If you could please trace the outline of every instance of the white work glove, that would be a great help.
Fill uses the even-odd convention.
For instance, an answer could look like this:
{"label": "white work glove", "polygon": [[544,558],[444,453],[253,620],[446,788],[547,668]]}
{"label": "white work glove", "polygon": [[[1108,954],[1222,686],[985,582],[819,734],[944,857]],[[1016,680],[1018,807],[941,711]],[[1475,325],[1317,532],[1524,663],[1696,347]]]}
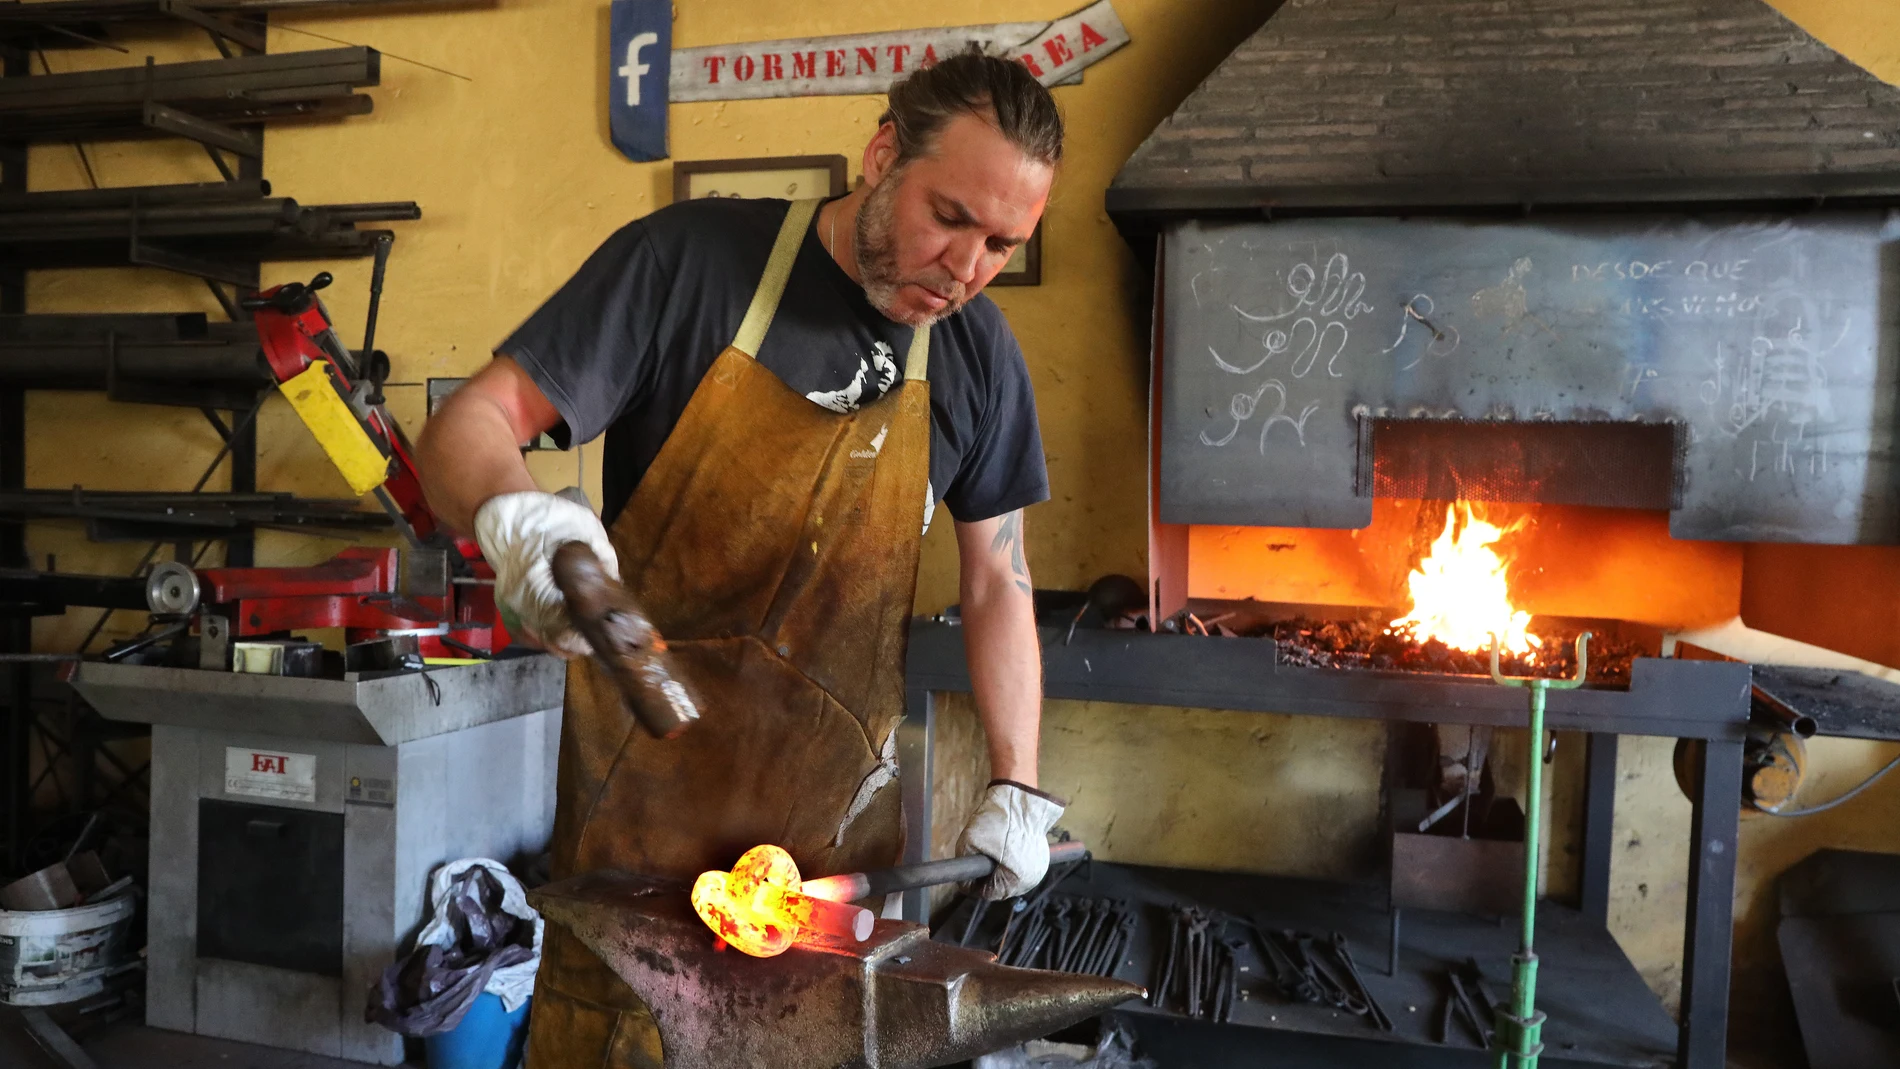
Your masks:
{"label": "white work glove", "polygon": [[1048,834],[1065,809],[1064,803],[1052,796],[1009,780],[993,780],[962,833],[958,847],[958,855],[983,853],[996,861],[995,871],[977,889],[984,900],[994,901],[1019,896],[1035,888],[1046,874],[1049,863]]}
{"label": "white work glove", "polygon": [[610,576],[619,577],[617,556],[598,517],[588,507],[549,492],[527,491],[497,495],[482,505],[475,515],[475,535],[484,557],[496,572],[495,596],[499,605],[510,611],[526,632],[522,637],[561,657],[586,656],[592,651],[570,625],[564,599],[552,577],[550,563],[554,551],[567,542],[578,541],[590,546]]}

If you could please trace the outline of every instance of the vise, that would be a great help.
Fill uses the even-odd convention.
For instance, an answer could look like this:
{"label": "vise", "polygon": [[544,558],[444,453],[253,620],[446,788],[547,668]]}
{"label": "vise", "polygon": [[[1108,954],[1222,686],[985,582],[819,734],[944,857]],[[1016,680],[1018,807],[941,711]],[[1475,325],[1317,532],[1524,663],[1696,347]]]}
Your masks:
{"label": "vise", "polygon": [[1140,986],[1108,978],[1002,966],[988,953],[933,941],[921,925],[880,919],[866,942],[814,935],[774,958],[757,958],[720,948],[691,906],[686,882],[597,870],[531,891],[530,900],[550,922],[565,926],[646,1002],[659,1026],[668,1069],[729,1069],[734,1066],[769,1065],[781,1069],[920,1069],[961,1061],[1058,1030],[1146,993]]}

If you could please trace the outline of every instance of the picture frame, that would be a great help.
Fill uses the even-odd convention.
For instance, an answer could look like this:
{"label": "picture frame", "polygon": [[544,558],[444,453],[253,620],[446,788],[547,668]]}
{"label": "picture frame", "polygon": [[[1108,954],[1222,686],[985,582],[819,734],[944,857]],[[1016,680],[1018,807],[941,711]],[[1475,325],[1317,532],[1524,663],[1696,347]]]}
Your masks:
{"label": "picture frame", "polygon": [[1028,240],[1016,249],[1002,270],[987,284],[991,287],[1002,286],[1039,286],[1041,282],[1041,252],[1043,227],[1040,221]]}
{"label": "picture frame", "polygon": [[675,203],[710,196],[725,196],[745,198],[766,197],[793,199],[842,196],[847,190],[847,160],[843,154],[676,161],[673,170],[673,194]]}

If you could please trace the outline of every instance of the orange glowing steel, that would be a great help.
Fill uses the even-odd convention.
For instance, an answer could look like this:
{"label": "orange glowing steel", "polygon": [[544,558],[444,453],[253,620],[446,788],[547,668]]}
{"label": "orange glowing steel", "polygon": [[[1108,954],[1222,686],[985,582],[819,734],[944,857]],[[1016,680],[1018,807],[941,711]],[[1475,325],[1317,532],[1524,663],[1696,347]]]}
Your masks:
{"label": "orange glowing steel", "polygon": [[[1491,547],[1509,531],[1474,516],[1469,506],[1448,506],[1445,526],[1407,582],[1414,605],[1409,613],[1388,625],[1392,631],[1405,633],[1421,643],[1435,639],[1454,649],[1478,653],[1489,649],[1492,635],[1496,633],[1502,651],[1533,658],[1542,641],[1527,631],[1531,615],[1512,606],[1506,576],[1506,561]],[[1457,522],[1460,508],[1464,514],[1462,526]]]}
{"label": "orange glowing steel", "polygon": [[748,850],[729,873],[714,870],[700,874],[690,896],[695,911],[722,940],[750,956],[769,957],[782,953],[792,945],[801,926],[797,910],[787,896],[796,896],[801,886],[800,874],[791,856],[781,848],[767,843]]}
{"label": "orange glowing steel", "polygon": [[768,844],[753,848],[742,856],[731,872],[709,871],[700,875],[690,897],[696,912],[724,942],[752,956],[767,957],[782,953],[808,933],[812,938],[864,942],[874,932],[875,914],[861,906],[805,895],[796,863],[783,849]]}

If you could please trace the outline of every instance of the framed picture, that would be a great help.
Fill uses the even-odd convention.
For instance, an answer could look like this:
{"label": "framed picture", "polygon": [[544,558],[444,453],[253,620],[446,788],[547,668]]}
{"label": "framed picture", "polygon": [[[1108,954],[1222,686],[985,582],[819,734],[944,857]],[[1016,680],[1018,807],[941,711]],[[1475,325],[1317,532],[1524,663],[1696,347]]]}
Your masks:
{"label": "framed picture", "polygon": [[1027,241],[1016,248],[1002,270],[990,281],[989,286],[1040,286],[1042,227],[1040,221]]}
{"label": "framed picture", "polygon": [[796,199],[840,196],[846,192],[847,159],[841,154],[753,158],[675,162],[674,168],[674,202],[707,197],[768,198]]}

